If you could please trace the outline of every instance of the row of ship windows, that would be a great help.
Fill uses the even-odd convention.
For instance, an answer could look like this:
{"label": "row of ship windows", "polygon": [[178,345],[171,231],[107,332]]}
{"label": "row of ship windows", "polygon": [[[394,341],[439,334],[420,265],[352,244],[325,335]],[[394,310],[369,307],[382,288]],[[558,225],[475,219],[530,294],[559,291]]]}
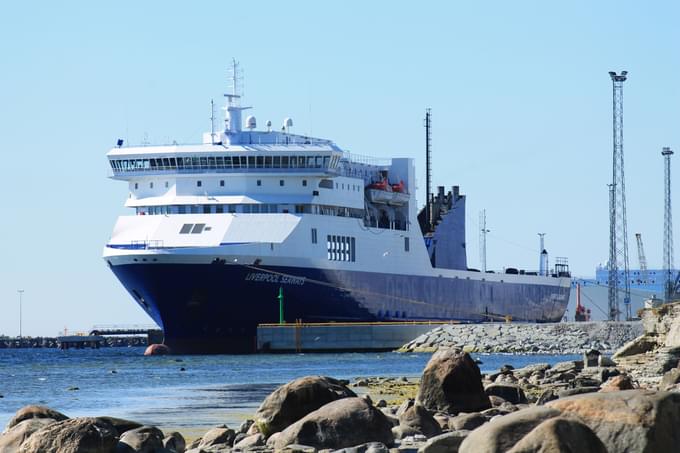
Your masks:
{"label": "row of ship windows", "polygon": [[[357,184],[341,183],[335,182],[335,189],[342,190],[361,191],[361,185]],[[333,182],[330,180],[321,180],[318,187],[333,189]],[[203,180],[196,180],[196,187],[203,187]],[[308,183],[306,179],[302,179],[301,183],[303,187],[307,187]],[[219,187],[225,187],[225,180],[219,180]],[[134,182],[134,189],[139,191],[139,182]],[[262,186],[262,180],[260,179],[256,180],[256,186]],[[154,189],[154,181],[149,181],[149,188]],[[281,179],[279,182],[279,186],[285,186],[285,180]],[[169,188],[169,182],[165,180],[165,188]]]}
{"label": "row of ship windows", "polygon": [[[327,235],[327,254],[328,260],[336,261],[356,262],[356,242],[354,237],[333,235]],[[315,233],[315,229],[313,229],[313,244],[316,235]]]}
{"label": "row of ship windows", "polygon": [[137,215],[157,215],[180,214],[195,214],[248,213],[285,213],[308,214],[326,215],[333,216],[358,218],[360,219],[364,217],[364,210],[346,207],[312,204],[287,204],[283,205],[279,204],[206,204],[202,205],[170,205],[137,207],[136,210]]}
{"label": "row of ship windows", "polygon": [[335,168],[339,162],[340,156],[263,156],[214,156],[192,157],[170,157],[143,159],[110,159],[110,165],[114,171],[128,172],[170,170],[198,170],[272,168]]}

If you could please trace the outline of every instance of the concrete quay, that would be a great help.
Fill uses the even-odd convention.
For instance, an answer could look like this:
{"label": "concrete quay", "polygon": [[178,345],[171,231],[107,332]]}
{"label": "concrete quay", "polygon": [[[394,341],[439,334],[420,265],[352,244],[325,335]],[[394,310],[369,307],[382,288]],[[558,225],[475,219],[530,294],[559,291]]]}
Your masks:
{"label": "concrete quay", "polygon": [[383,322],[379,323],[305,323],[267,324],[259,325],[257,329],[257,351],[262,352],[329,352],[352,351],[385,351],[394,350],[422,334],[447,323],[438,322]]}

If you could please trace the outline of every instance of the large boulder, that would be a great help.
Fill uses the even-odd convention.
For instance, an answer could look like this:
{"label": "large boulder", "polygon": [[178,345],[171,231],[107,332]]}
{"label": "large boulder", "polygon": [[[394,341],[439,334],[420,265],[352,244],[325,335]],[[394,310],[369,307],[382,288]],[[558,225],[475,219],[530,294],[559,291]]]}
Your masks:
{"label": "large boulder", "polygon": [[514,446],[517,442],[541,423],[546,420],[561,415],[558,410],[541,406],[535,406],[500,417],[494,419],[471,432],[469,436],[463,441],[459,449],[459,453],[500,453],[505,452]]}
{"label": "large boulder", "polygon": [[117,433],[114,427],[103,420],[94,418],[74,418],[52,423],[33,433],[21,446],[18,453],[114,453],[118,442]]}
{"label": "large boulder", "polygon": [[[439,424],[429,412],[422,406],[418,404],[415,404],[405,411],[399,418],[399,429],[406,435],[422,434],[429,438],[441,434],[442,430]],[[400,438],[405,436],[401,435]]]}
{"label": "large boulder", "polygon": [[0,453],[13,453],[19,450],[19,448],[24,441],[31,435],[45,426],[55,422],[55,419],[45,418],[32,418],[21,421],[20,423],[13,426],[0,435]]}
{"label": "large boulder", "polygon": [[260,432],[267,436],[280,431],[326,404],[342,398],[357,396],[340,381],[329,377],[321,376],[306,376],[290,382],[278,388],[264,400],[255,415],[256,424]]}
{"label": "large boulder", "polygon": [[22,408],[17,411],[12,419],[8,423],[5,430],[8,430],[19,423],[27,419],[34,418],[48,418],[56,421],[60,421],[68,419],[66,415],[45,406],[35,405],[30,405]]}
{"label": "large boulder", "polygon": [[637,389],[616,392],[596,393],[565,398],[549,402],[546,406],[560,411],[567,416],[577,417],[592,429],[603,442],[609,452],[664,452],[676,451],[680,443],[680,432],[677,428],[680,424],[680,393],[658,392]]}
{"label": "large boulder", "polygon": [[393,444],[392,424],[381,411],[371,405],[361,398],[354,397],[341,399],[330,403],[310,413],[278,434],[274,444],[275,450],[280,450],[291,444],[299,444],[312,446],[318,449],[335,449],[344,448],[371,442],[380,442],[387,445]]}
{"label": "large boulder", "polygon": [[426,366],[422,376],[419,390],[416,401],[431,411],[440,411],[448,413],[471,412],[480,411],[491,407],[491,403],[483,388],[480,370],[469,354],[453,349],[439,351],[434,354]]}
{"label": "large boulder", "polygon": [[155,453],[156,450],[163,448],[163,440],[165,436],[160,429],[152,426],[141,426],[141,427],[129,430],[125,432],[120,436],[120,440],[116,450],[117,453]]}
{"label": "large boulder", "polygon": [[540,424],[520,440],[508,453],[577,453],[608,453],[606,448],[602,442],[589,427],[578,421],[557,417],[545,421]]}

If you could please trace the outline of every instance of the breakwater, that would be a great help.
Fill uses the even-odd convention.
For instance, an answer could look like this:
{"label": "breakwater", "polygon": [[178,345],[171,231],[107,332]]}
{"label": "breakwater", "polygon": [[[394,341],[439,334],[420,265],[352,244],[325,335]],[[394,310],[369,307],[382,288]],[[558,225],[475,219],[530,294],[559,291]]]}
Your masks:
{"label": "breakwater", "polygon": [[[58,348],[62,347],[62,342],[59,337],[12,337],[2,336],[0,339],[0,349],[36,348]],[[98,343],[98,347],[120,347],[147,346],[148,342],[147,336],[130,336],[126,337],[102,337]],[[87,347],[91,347],[89,344]]]}
{"label": "breakwater", "polygon": [[595,349],[605,353],[611,353],[643,333],[642,321],[626,322],[601,322],[573,322],[540,324],[530,323],[495,323],[473,324],[453,324],[437,327],[400,347],[399,352],[434,352],[441,349],[460,348],[466,352],[491,353],[544,354],[579,354],[584,350]]}

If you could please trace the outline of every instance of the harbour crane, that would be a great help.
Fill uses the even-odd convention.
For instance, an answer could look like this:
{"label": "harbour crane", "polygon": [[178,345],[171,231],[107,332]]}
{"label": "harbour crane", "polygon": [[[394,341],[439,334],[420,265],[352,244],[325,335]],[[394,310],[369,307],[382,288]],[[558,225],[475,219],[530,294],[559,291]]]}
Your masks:
{"label": "harbour crane", "polygon": [[646,284],[648,280],[648,273],[646,257],[645,256],[643,243],[641,233],[636,233],[635,236],[636,237],[638,254],[640,270],[640,279],[642,284]]}

